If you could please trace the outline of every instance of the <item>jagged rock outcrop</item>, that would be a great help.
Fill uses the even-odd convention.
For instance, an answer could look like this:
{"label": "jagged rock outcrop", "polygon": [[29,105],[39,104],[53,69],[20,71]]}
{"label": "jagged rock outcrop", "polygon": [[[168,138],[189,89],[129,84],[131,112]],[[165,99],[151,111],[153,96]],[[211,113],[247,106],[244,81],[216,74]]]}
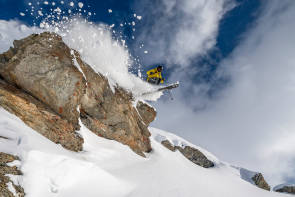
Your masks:
{"label": "jagged rock outcrop", "polygon": [[177,146],[176,145],[177,150],[178,150],[187,158],[194,163],[202,167],[207,168],[214,167],[214,163],[208,159],[207,158],[204,154],[195,148],[189,146],[185,146],[184,148]]}
{"label": "jagged rock outcrop", "polygon": [[184,148],[179,146],[175,146],[171,144],[169,140],[164,140],[160,143],[168,149],[174,152],[174,151],[178,150],[188,159],[192,162],[202,167],[207,168],[214,167],[214,163],[207,158],[204,154],[197,149],[189,146],[185,146]]}
{"label": "jagged rock outcrop", "polygon": [[0,105],[10,112],[16,115],[28,125],[52,141],[60,144],[64,147],[70,150],[77,151],[82,150],[83,139],[74,131],[79,130],[79,117],[84,125],[99,136],[115,140],[129,146],[132,150],[141,155],[144,156],[143,152],[147,152],[151,151],[151,146],[149,138],[150,134],[148,130],[149,123],[154,120],[156,113],[149,105],[140,102],[134,107],[132,94],[119,87],[115,87],[115,92],[112,91],[107,79],[100,74],[95,72],[91,67],[81,60],[79,53],[71,49],[64,43],[59,35],[52,33],[45,32],[40,34],[34,34],[24,39],[18,41],[14,41],[14,48],[10,48],[6,53],[0,55],[0,95]]}
{"label": "jagged rock outcrop", "polygon": [[19,158],[15,156],[1,152],[0,153],[0,193],[1,197],[15,197],[14,195],[8,187],[9,183],[14,189],[14,191],[18,197],[22,197],[26,195],[25,194],[23,188],[20,186],[15,184],[7,175],[22,175],[21,171],[15,166],[10,166],[7,164],[16,160],[19,160]]}
{"label": "jagged rock outcrop", "polygon": [[136,107],[139,114],[143,122],[147,125],[149,125],[155,118],[157,113],[156,112],[154,108],[148,105],[147,104],[140,101],[138,102]]}
{"label": "jagged rock outcrop", "polygon": [[130,146],[130,148],[140,155],[144,156],[143,152],[151,152],[151,147],[149,138],[150,134],[148,130],[148,125],[155,117],[155,112],[147,105],[143,103],[138,104],[138,109],[135,108],[132,103],[132,94],[119,87],[115,88],[115,92],[112,91],[110,87],[107,79],[103,76],[97,73],[88,65],[82,61],[77,52],[75,52],[75,57],[83,72],[86,78],[87,84],[86,94],[82,98],[80,111],[81,113],[81,119],[84,125],[99,136],[102,136],[108,139],[113,139],[122,143]]}
{"label": "jagged rock outcrop", "polygon": [[270,191],[270,187],[266,181],[265,180],[262,174],[260,173],[255,174],[252,178],[252,181],[253,179],[255,185],[260,188],[266,190]]}
{"label": "jagged rock outcrop", "polygon": [[0,79],[0,106],[2,107],[11,113],[19,117],[22,121],[35,130],[55,143],[60,144],[64,147],[70,150],[75,151],[81,151],[83,144],[83,140],[75,131],[75,127],[72,123],[61,117],[41,102],[26,93]]}
{"label": "jagged rock outcrop", "polygon": [[240,175],[242,179],[262,189],[270,191],[270,187],[266,181],[265,180],[262,174],[258,172],[251,171],[247,169],[243,168],[236,168],[240,170]]}
{"label": "jagged rock outcrop", "polygon": [[177,150],[176,147],[171,144],[169,140],[165,140],[161,141],[161,144],[167,148],[168,149],[174,152]]}
{"label": "jagged rock outcrop", "polygon": [[277,186],[273,189],[275,192],[286,193],[295,195],[295,186],[293,183],[292,185],[286,184],[282,184],[284,185],[279,185]]}
{"label": "jagged rock outcrop", "polygon": [[41,34],[34,34],[24,39],[14,41],[14,48],[10,48],[6,53],[0,55],[0,75],[8,82],[16,85],[49,106],[53,110],[57,113],[71,122],[77,128],[79,128],[78,121],[79,115],[76,109],[85,90],[86,84],[82,73],[80,73],[73,63],[70,48],[66,46],[61,37],[55,34],[45,32]]}

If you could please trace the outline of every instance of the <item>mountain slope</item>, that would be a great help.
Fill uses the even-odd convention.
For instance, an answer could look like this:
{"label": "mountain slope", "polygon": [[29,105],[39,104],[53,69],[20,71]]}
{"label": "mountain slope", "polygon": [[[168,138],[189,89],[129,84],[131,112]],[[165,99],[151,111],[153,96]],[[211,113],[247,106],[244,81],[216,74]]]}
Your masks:
{"label": "mountain slope", "polygon": [[0,108],[0,136],[5,137],[0,139],[0,150],[7,153],[16,154],[20,157],[21,162],[17,163],[24,174],[23,176],[11,176],[15,183],[23,186],[27,196],[31,197],[76,196],[135,196],[200,196],[205,197],[224,196],[243,197],[286,196],[286,195],[267,191],[260,189],[241,179],[240,174],[238,169],[232,167],[228,164],[222,162],[206,151],[199,148],[205,155],[215,163],[215,167],[207,169],[198,166],[189,161],[179,151],[173,152],[167,149],[159,143],[159,138],[167,138],[171,140],[175,143],[192,145],[184,140],[172,134],[153,128],[149,128],[152,134],[151,141],[153,149],[151,153],[147,154],[147,158],[140,157],[132,151],[126,146],[114,141],[98,137],[81,124],[81,128],[79,132],[84,138],[83,152],[78,153],[69,151],[50,141],[33,130],[24,124],[21,120]]}

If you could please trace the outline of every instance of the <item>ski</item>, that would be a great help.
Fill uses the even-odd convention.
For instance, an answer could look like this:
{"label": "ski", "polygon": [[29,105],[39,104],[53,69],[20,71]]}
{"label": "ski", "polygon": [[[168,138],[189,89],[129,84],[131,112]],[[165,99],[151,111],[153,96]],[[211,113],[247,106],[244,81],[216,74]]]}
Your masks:
{"label": "ski", "polygon": [[142,94],[142,96],[154,93],[163,91],[168,90],[169,90],[179,87],[179,82],[177,82],[172,84],[156,89],[158,90],[156,90],[148,92]]}

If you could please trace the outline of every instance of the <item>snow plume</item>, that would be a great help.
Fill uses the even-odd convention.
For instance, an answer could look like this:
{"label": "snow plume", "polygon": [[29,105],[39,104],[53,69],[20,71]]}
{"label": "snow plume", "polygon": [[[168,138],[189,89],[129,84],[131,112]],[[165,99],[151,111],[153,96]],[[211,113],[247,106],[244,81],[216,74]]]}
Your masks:
{"label": "snow plume", "polygon": [[[139,96],[140,95],[145,92],[154,90],[154,87],[143,81],[139,78],[132,74],[128,72],[128,68],[132,66],[132,58],[130,55],[127,47],[122,40],[114,39],[110,30],[109,26],[102,24],[97,25],[86,22],[80,19],[74,19],[73,22],[64,26],[70,33],[61,34],[64,40],[68,45],[70,47],[77,50],[81,55],[82,59],[90,65],[91,65],[94,70],[102,74],[108,78],[110,83],[111,87],[115,87],[117,84]],[[147,98],[153,100],[159,98],[157,97],[161,95],[153,95],[153,97]]]}
{"label": "snow plume", "polygon": [[228,0],[185,0],[181,1],[175,0],[161,0],[159,1],[149,1],[143,5],[140,2],[137,6],[139,10],[145,9],[137,12],[140,13],[144,13],[143,17],[147,25],[144,30],[138,38],[138,47],[143,41],[145,44],[145,49],[151,52],[149,55],[143,55],[144,64],[152,64],[160,62],[166,62],[169,64],[178,64],[184,67],[189,66],[192,59],[199,55],[203,55],[215,45],[219,22],[225,12],[234,6],[233,2]]}
{"label": "snow plume", "polygon": [[193,143],[199,143],[222,159],[253,170],[263,172],[270,183],[275,184],[290,180],[295,180],[295,162],[294,145],[295,137],[294,133],[295,127],[294,119],[295,115],[294,101],[295,97],[295,60],[294,56],[295,46],[295,27],[294,23],[295,13],[295,2],[291,0],[287,1],[267,1],[264,5],[256,25],[244,35],[244,39],[229,58],[224,61],[219,72],[220,76],[228,76],[231,80],[229,86],[218,99],[211,101],[210,107],[196,112],[192,111],[192,106],[181,101],[177,102],[177,97],[181,97],[178,93],[174,103],[161,103],[157,105],[159,122],[155,122],[154,126],[173,131],[180,131],[176,134],[182,135],[187,139],[194,139]]}
{"label": "snow plume", "polygon": [[[75,3],[71,2],[72,7],[56,7],[60,4],[54,4],[50,0],[48,3],[42,4],[34,2],[33,3],[29,2],[28,4],[34,12],[31,12],[33,21],[42,21],[38,24],[34,24],[38,27],[28,27],[16,21],[1,21],[0,31],[1,51],[4,52],[11,46],[13,40],[23,38],[34,32],[50,31],[61,35],[68,46],[80,52],[82,59],[91,66],[95,71],[100,73],[108,78],[112,91],[118,85],[128,91],[132,92],[135,97],[141,97],[142,93],[153,91],[157,88],[140,79],[127,71],[133,66],[133,58],[130,54],[128,48],[125,44],[125,40],[114,34],[112,27],[104,24],[95,24],[88,20],[92,12],[89,10],[83,10],[80,8],[89,7],[79,2]],[[149,100],[156,100],[162,95],[159,93],[143,98]],[[50,10],[46,12],[41,6],[50,6]]]}

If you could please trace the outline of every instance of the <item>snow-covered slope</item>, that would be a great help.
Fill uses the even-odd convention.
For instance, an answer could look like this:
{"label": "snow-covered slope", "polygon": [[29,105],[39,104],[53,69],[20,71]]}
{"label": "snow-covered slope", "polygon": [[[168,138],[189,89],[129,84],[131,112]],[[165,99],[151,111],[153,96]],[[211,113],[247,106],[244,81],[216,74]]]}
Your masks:
{"label": "snow-covered slope", "polygon": [[147,155],[147,158],[142,158],[136,154],[127,147],[117,142],[98,137],[82,126],[80,133],[85,138],[84,151],[79,153],[70,152],[55,144],[25,125],[21,120],[0,108],[0,135],[9,139],[0,138],[0,151],[13,154],[17,154],[21,159],[21,163],[18,164],[24,174],[21,178],[14,175],[13,179],[17,185],[19,182],[24,188],[28,197],[54,197],[59,196],[64,197],[85,196],[89,197],[104,196],[127,196],[131,197],[146,196],[167,196],[171,197],[178,196],[184,196],[188,197],[192,196],[213,197],[227,196],[242,197],[286,196],[286,195],[273,192],[269,192],[258,188],[240,178],[240,173],[238,169],[232,167],[228,164],[222,162],[206,151],[198,147],[202,152],[217,165],[213,168],[205,169],[194,164],[188,160],[178,152],[173,152],[167,149],[159,143],[159,139],[166,138],[179,145],[184,143],[190,145],[188,142],[170,133],[153,128],[150,128],[152,135],[151,139],[153,151]]}
{"label": "snow-covered slope", "polygon": [[[24,176],[15,176],[9,175],[16,185],[21,184],[28,197],[95,197],[99,196],[132,197],[172,197],[176,196],[187,197],[195,196],[206,197],[219,197],[223,196],[230,197],[247,197],[286,196],[282,194],[262,190],[241,178],[240,169],[218,160],[215,156],[199,147],[193,145],[183,139],[172,134],[155,128],[149,128],[152,134],[151,141],[153,151],[144,158],[137,155],[128,147],[118,142],[99,137],[91,132],[81,124],[80,133],[84,139],[83,152],[71,152],[52,142],[27,126],[15,116],[0,108],[0,152],[18,155],[22,162],[14,162],[9,165],[19,166]],[[128,72],[129,67],[133,64],[124,40],[113,38],[111,27],[104,25],[93,25],[78,18],[72,18],[68,21],[55,22],[53,15],[49,15],[50,21],[54,21],[52,27],[40,29],[26,27],[16,22],[10,22],[0,21],[2,37],[0,44],[0,52],[6,51],[12,44],[12,40],[24,37],[32,32],[50,31],[52,29],[61,35],[66,43],[81,54],[81,58],[96,71],[101,73],[108,78],[111,86],[119,85],[132,93],[138,99],[142,99],[142,93],[152,91],[154,87]],[[175,145],[179,146],[188,145],[196,148],[204,153],[209,159],[215,163],[215,167],[207,169],[196,165],[183,156],[179,151],[173,152],[161,145],[162,139],[167,139]],[[143,99],[156,100],[162,94],[154,94],[148,98]],[[41,28],[47,25],[42,24]],[[11,36],[9,32],[14,32]],[[8,187],[13,190],[12,186]]]}

